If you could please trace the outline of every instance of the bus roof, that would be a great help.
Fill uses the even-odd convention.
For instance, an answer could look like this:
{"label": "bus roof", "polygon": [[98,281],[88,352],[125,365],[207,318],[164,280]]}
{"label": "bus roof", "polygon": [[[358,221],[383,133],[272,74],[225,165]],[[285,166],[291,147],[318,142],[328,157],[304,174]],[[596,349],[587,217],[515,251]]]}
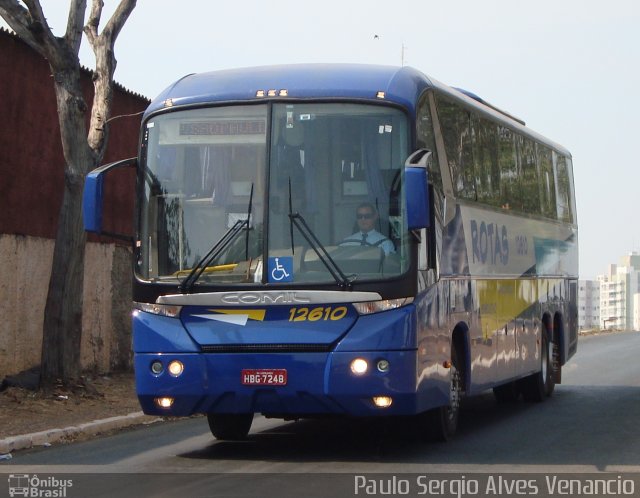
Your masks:
{"label": "bus roof", "polygon": [[258,91],[276,90],[278,99],[280,90],[287,90],[287,98],[296,99],[316,98],[337,99],[361,99],[376,100],[378,92],[385,92],[384,101],[396,103],[406,108],[413,114],[418,95],[431,84],[427,77],[413,68],[375,65],[349,64],[295,64],[233,69],[187,75],[163,91],[149,106],[147,114],[164,108],[166,100],[171,99],[173,105],[192,105],[234,101],[255,101],[260,99],[256,96]]}
{"label": "bus roof", "polygon": [[[241,102],[267,100],[271,98],[282,100],[293,99],[333,99],[381,101],[400,105],[415,117],[420,95],[426,90],[431,88],[476,111],[532,137],[570,156],[569,152],[563,147],[538,134],[525,126],[524,122],[501,110],[468,91],[450,87],[410,67],[358,64],[314,64],[273,65],[222,70],[186,75],[161,92],[151,103],[145,113],[145,117],[157,111],[171,107],[192,106],[231,102]],[[259,91],[264,91],[264,97],[257,97]],[[274,96],[268,96],[270,90],[276,91]],[[286,89],[286,97],[279,93]],[[379,92],[384,92],[384,98],[379,97]]]}

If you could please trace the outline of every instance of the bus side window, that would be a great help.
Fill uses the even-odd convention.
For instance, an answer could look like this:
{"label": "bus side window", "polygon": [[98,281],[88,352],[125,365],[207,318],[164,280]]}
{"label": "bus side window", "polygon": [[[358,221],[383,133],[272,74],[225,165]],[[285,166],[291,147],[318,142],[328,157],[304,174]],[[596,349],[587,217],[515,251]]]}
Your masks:
{"label": "bus side window", "polygon": [[440,189],[442,188],[442,184],[441,175],[436,146],[434,132],[434,127],[429,105],[428,93],[422,97],[421,102],[419,106],[416,124],[417,128],[417,142],[418,148],[426,149],[432,152],[432,159],[428,167],[428,174],[430,183]]}
{"label": "bus side window", "polygon": [[459,197],[466,199],[477,200],[472,149],[472,139],[469,112],[455,104],[438,97],[437,102],[438,114],[444,142],[446,154],[453,182],[453,187]]}
{"label": "bus side window", "polygon": [[472,119],[473,143],[473,151],[476,175],[476,189],[478,197],[478,201],[493,206],[498,207],[502,206],[500,183],[500,173],[498,159],[498,136],[496,124],[475,115]]}
{"label": "bus side window", "polygon": [[440,211],[442,203],[443,191],[443,181],[439,163],[432,116],[430,109],[429,96],[428,92],[422,96],[418,109],[416,124],[416,132],[418,148],[426,149],[432,152],[431,160],[428,166],[429,191],[429,198],[431,199],[430,228],[423,230],[420,247],[420,256],[419,269],[428,271],[428,284],[437,281],[437,273],[439,266],[442,231],[439,228],[442,218]]}
{"label": "bus side window", "polygon": [[566,158],[554,151],[553,154],[553,160],[555,175],[556,203],[558,220],[569,222],[572,222],[571,204],[570,191],[571,187],[570,183],[569,172],[566,162]]}
{"label": "bus side window", "polygon": [[498,141],[499,145],[498,158],[500,173],[501,207],[506,210],[510,210],[518,200],[518,190],[517,186],[518,180],[518,173],[514,134],[508,127],[498,126]]}
{"label": "bus side window", "polygon": [[520,166],[520,174],[518,179],[520,184],[521,195],[519,208],[525,213],[540,214],[540,202],[539,181],[536,165],[535,148],[535,144],[531,139],[521,136],[517,140]]}
{"label": "bus side window", "polygon": [[554,177],[554,171],[552,159],[552,153],[550,149],[537,143],[536,152],[536,161],[539,179],[540,196],[541,206],[541,213],[544,217],[555,219],[557,215],[556,206],[555,186]]}

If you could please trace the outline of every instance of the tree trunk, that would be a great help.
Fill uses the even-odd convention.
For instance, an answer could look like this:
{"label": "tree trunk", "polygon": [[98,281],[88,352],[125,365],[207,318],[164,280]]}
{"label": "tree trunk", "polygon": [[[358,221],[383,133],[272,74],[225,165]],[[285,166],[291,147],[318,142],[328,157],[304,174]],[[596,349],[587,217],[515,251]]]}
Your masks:
{"label": "tree trunk", "polygon": [[82,223],[82,190],[87,169],[95,165],[95,158],[86,141],[85,117],[87,108],[81,92],[79,68],[69,64],[66,69],[54,74],[54,82],[58,104],[60,128],[65,162],[63,201],[59,216],[49,287],[44,317],[41,380],[41,384],[46,387],[58,381],[69,384],[81,375],[80,360],[82,329],[82,320],[85,234]]}
{"label": "tree trunk", "polygon": [[52,269],[44,315],[41,381],[43,387],[59,381],[68,384],[80,376],[80,358],[82,327],[84,249],[86,240],[81,221],[82,180],[66,174],[62,206],[60,211],[52,265]]}

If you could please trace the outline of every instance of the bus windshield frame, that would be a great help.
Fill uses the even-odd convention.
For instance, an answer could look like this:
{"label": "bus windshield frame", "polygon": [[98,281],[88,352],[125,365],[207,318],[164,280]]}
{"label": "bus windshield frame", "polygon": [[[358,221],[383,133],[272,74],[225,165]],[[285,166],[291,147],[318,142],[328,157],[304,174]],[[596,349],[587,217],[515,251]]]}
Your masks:
{"label": "bus windshield frame", "polygon": [[411,130],[408,116],[396,106],[349,102],[284,102],[200,107],[154,114],[144,124],[140,178],[139,244],[135,268],[136,276],[141,282],[178,284],[184,292],[243,286],[288,285],[352,287],[359,282],[378,282],[406,275],[411,265],[412,243],[406,225],[404,190],[404,162],[410,151]]}

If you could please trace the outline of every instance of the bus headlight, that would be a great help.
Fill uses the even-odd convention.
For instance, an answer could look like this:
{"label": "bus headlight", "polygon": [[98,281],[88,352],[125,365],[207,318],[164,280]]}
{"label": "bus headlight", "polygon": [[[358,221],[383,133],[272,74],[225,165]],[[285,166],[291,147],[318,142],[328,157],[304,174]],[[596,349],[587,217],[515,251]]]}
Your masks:
{"label": "bus headlight", "polygon": [[407,305],[413,302],[413,298],[409,297],[410,298],[405,298],[386,300],[352,303],[354,307],[360,315],[366,315],[394,309]]}
{"label": "bus headlight", "polygon": [[177,360],[174,360],[169,363],[168,368],[169,373],[173,376],[176,377],[180,376],[183,372],[184,370],[184,366],[181,362]]}
{"label": "bus headlight", "polygon": [[180,317],[181,306],[170,305],[150,303],[133,302],[134,313],[136,310],[158,315],[174,318]]}
{"label": "bus headlight", "polygon": [[367,372],[368,368],[368,362],[364,359],[360,358],[356,358],[351,362],[350,367],[352,373],[359,376],[363,375]]}

